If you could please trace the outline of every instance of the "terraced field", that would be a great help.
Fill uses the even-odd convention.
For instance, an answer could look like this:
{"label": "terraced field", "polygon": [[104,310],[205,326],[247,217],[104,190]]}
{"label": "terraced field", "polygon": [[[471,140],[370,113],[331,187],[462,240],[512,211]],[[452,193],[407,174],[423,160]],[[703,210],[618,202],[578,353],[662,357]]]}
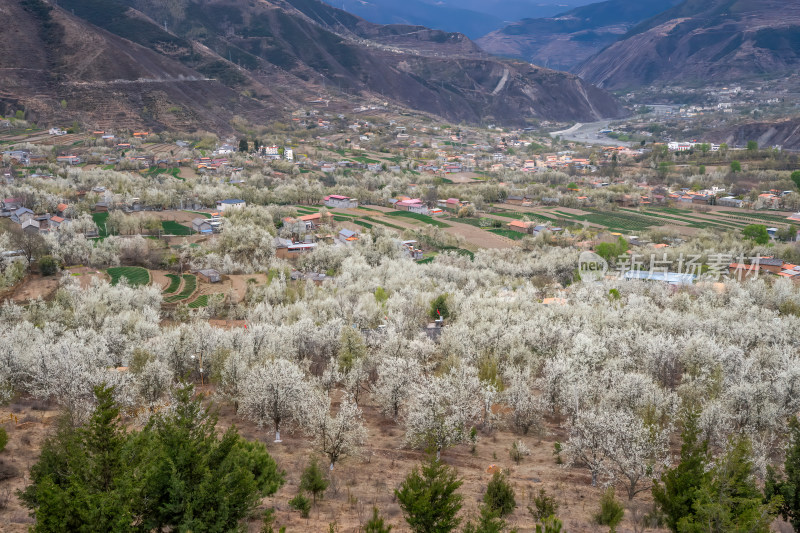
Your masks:
{"label": "terraced field", "polygon": [[122,277],[127,279],[128,284],[133,286],[146,285],[150,282],[150,274],[147,269],[140,267],[113,267],[106,270],[111,278],[111,284],[114,285],[118,284]]}
{"label": "terraced field", "polygon": [[668,223],[679,223],[678,225],[701,229],[732,229],[737,224],[731,224],[727,221],[721,219],[719,222],[698,216],[691,211],[673,209],[668,212],[660,208],[652,208],[646,211],[641,212],[628,208],[621,208],[620,211],[651,217],[657,220],[657,225]]}
{"label": "terraced field", "polygon": [[791,222],[786,219],[786,216],[776,215],[765,213],[744,212],[734,211],[723,211],[721,210],[716,212],[728,218],[731,218],[737,220],[745,220],[749,219],[753,220],[778,224],[787,224]]}
{"label": "terraced field", "polygon": [[183,279],[184,283],[182,291],[176,295],[170,296],[164,299],[164,303],[175,303],[188,298],[195,292],[197,285],[196,276],[191,274],[184,274]]}
{"label": "terraced field", "polygon": [[489,232],[514,240],[520,240],[527,235],[513,230],[503,229],[488,229]]}
{"label": "terraced field", "polygon": [[190,235],[193,233],[192,229],[188,227],[178,223],[174,221],[162,221],[162,228],[165,233],[169,235]]}
{"label": "terraced field", "polygon": [[98,228],[99,236],[102,237],[106,237],[107,235],[105,224],[109,215],[109,212],[99,212],[97,213],[92,213],[92,218]]}
{"label": "terraced field", "polygon": [[181,284],[181,276],[174,274],[166,274],[166,277],[170,279],[170,283],[168,287],[161,293],[163,294],[168,294],[175,293],[179,288]]}
{"label": "terraced field", "polygon": [[193,309],[197,308],[206,307],[208,304],[209,299],[209,295],[200,295],[195,299],[188,304],[188,307]]}
{"label": "terraced field", "polygon": [[411,212],[407,211],[392,211],[385,214],[389,216],[408,218],[414,219],[428,224],[436,226],[440,228],[446,228],[450,227],[450,225],[435,219],[429,216]]}

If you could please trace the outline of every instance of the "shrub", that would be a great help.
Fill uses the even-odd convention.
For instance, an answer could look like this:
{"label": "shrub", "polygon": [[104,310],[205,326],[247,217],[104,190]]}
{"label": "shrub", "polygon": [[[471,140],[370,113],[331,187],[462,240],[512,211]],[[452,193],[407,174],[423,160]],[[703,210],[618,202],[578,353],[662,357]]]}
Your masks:
{"label": "shrub", "polygon": [[523,460],[525,456],[530,455],[530,449],[521,441],[514,441],[510,450],[510,456],[515,463],[518,464]]}
{"label": "shrub", "polygon": [[5,448],[8,442],[8,435],[6,430],[2,427],[0,427],[0,452],[2,452]]}
{"label": "shrub", "polygon": [[329,483],[322,468],[320,468],[317,457],[313,457],[308,465],[302,473],[299,488],[301,491],[305,491],[311,493],[315,504],[318,499],[322,499]]}
{"label": "shrub", "polygon": [[594,517],[595,522],[600,525],[607,525],[610,529],[610,533],[615,533],[617,525],[621,522],[624,516],[624,509],[621,503],[616,499],[614,489],[610,486],[604,493],[601,499],[600,506],[600,510]]}
{"label": "shrub", "polygon": [[308,518],[311,507],[311,501],[305,496],[301,493],[298,493],[295,497],[288,502],[290,507],[300,512],[303,518]]}
{"label": "shrub", "polygon": [[42,275],[47,276],[52,275],[58,272],[58,263],[55,258],[49,255],[45,255],[40,258],[38,262],[40,271]]}
{"label": "shrub", "polygon": [[556,515],[558,508],[558,504],[553,496],[548,495],[545,489],[540,489],[538,495],[533,497],[533,507],[528,506],[528,510],[532,517],[537,521],[542,521],[549,517]]}
{"label": "shrub", "polygon": [[514,491],[503,472],[495,472],[487,487],[484,497],[484,502],[490,510],[499,512],[500,517],[504,517],[512,513],[516,506],[515,496]]}

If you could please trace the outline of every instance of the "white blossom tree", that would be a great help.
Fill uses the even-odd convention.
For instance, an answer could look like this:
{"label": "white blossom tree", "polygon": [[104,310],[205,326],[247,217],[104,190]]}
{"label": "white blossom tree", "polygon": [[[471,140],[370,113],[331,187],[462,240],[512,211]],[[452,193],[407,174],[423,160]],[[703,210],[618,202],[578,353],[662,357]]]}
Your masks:
{"label": "white blossom tree", "polygon": [[443,449],[464,441],[468,435],[470,427],[480,419],[483,407],[483,399],[481,393],[481,386],[474,368],[455,369],[443,377],[425,377],[414,385],[405,409],[406,443],[414,447],[432,447],[436,449],[438,457]]}
{"label": "white blossom tree", "polygon": [[331,416],[331,401],[329,395],[317,393],[311,397],[307,405],[303,422],[306,431],[314,440],[314,446],[329,459],[331,471],[340,459],[357,454],[367,437],[367,431],[363,423],[361,410],[351,398],[343,397],[335,416]]}
{"label": "white blossom tree", "polygon": [[397,419],[400,414],[401,407],[412,392],[412,386],[419,381],[422,375],[422,369],[418,361],[409,357],[386,357],[379,362],[377,368],[378,377],[374,389],[374,397],[384,415]]}
{"label": "white blossom tree", "polygon": [[293,362],[280,358],[267,361],[263,364],[252,369],[242,383],[239,391],[240,405],[240,414],[262,426],[272,422],[275,430],[275,442],[281,442],[280,433],[281,424],[301,419],[304,402],[308,402],[311,392],[307,384],[304,372]]}

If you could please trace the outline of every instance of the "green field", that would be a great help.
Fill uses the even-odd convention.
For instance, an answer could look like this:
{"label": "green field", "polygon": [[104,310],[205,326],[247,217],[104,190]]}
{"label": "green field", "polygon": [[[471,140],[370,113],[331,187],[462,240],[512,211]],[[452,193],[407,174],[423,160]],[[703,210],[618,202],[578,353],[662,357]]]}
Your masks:
{"label": "green field", "polygon": [[358,156],[360,157],[351,157],[350,159],[353,161],[365,164],[373,164],[380,163],[380,161],[368,158],[363,156]]}
{"label": "green field", "polygon": [[211,218],[211,214],[202,212],[192,211],[187,211],[187,212],[206,218]]}
{"label": "green field", "polygon": [[413,219],[442,228],[447,228],[451,226],[429,216],[411,212],[407,211],[392,211],[385,214],[389,216],[409,218]]}
{"label": "green field", "polygon": [[161,293],[168,294],[176,292],[180,286],[181,278],[179,275],[173,274],[167,274],[166,277],[170,279],[170,283],[168,287]]}
{"label": "green field", "polygon": [[[653,217],[660,223],[676,221],[685,223],[689,227],[705,229],[711,228],[714,229],[733,229],[738,223],[722,218],[718,218],[714,220],[706,219],[695,216],[693,212],[684,210],[672,209],[668,211],[662,208],[653,208],[640,214]],[[633,213],[637,213],[634,209],[622,208],[621,211]]]}
{"label": "green field", "polygon": [[191,228],[185,226],[178,223],[174,221],[162,221],[162,228],[165,234],[172,235],[191,235],[193,232]]}
{"label": "green field", "polygon": [[489,229],[488,231],[495,234],[509,238],[513,240],[520,240],[527,235],[513,230],[503,229]]}
{"label": "green field", "polygon": [[106,231],[105,224],[109,215],[109,212],[99,212],[97,213],[92,213],[92,218],[95,223],[98,227],[99,237],[105,237],[108,235]]}
{"label": "green field", "polygon": [[149,169],[146,175],[153,176],[163,174],[167,174],[178,179],[183,179],[178,176],[179,172],[180,174],[180,170],[178,167],[164,169],[158,168]]}
{"label": "green field", "polygon": [[184,287],[182,291],[176,295],[165,298],[164,301],[166,303],[174,303],[189,298],[193,294],[196,289],[197,283],[196,276],[189,274],[184,274],[183,277],[184,283]]}
{"label": "green field", "polygon": [[209,295],[200,295],[195,299],[188,304],[188,308],[196,308],[205,307],[208,305]]}
{"label": "green field", "polygon": [[370,222],[401,231],[405,231],[405,228],[386,222],[379,220],[369,216],[363,216],[362,219]]}
{"label": "green field", "polygon": [[750,219],[781,224],[789,224],[791,221],[786,220],[786,216],[775,215],[771,214],[754,212],[726,211],[720,211],[717,212],[727,217],[741,220],[744,219]]}
{"label": "green field", "polygon": [[121,278],[125,277],[130,285],[134,286],[145,285],[150,282],[150,275],[147,269],[140,267],[113,267],[106,270],[111,278],[112,285],[118,284]]}

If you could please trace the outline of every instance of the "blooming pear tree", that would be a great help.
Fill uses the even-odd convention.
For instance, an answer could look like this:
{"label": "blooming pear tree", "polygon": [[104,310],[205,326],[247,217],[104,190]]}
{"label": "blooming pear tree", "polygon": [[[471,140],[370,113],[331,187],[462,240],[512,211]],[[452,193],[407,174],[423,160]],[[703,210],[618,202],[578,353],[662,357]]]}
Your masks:
{"label": "blooming pear tree", "polygon": [[367,438],[367,431],[364,425],[361,410],[352,399],[346,396],[342,398],[335,416],[331,415],[331,401],[329,395],[317,393],[311,396],[307,404],[303,422],[306,432],[313,438],[314,446],[329,459],[330,470],[334,470],[334,465],[342,458],[357,454]]}
{"label": "blooming pear tree", "polygon": [[281,442],[280,431],[282,423],[301,420],[303,403],[309,401],[310,391],[303,371],[293,362],[280,358],[266,361],[265,363],[250,370],[240,387],[239,396],[239,411],[241,415],[263,426],[271,423],[275,430],[275,442]]}

